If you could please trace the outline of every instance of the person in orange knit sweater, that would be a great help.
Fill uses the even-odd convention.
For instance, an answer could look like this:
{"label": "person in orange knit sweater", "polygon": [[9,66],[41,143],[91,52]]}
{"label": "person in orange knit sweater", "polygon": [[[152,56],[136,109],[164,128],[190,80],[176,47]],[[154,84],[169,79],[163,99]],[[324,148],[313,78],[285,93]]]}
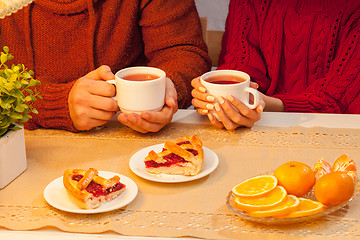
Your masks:
{"label": "person in orange knit sweater", "polygon": [[141,115],[120,113],[118,117],[120,122],[139,132],[157,132],[169,122],[178,108],[185,108],[191,105],[191,79],[209,70],[211,65],[202,35],[199,17],[193,0],[83,0],[38,0],[0,21],[0,46],[8,46],[15,57],[12,61],[16,64],[21,63],[35,72],[35,78],[41,81],[40,90],[43,100],[33,103],[39,114],[25,124],[26,129],[35,129],[41,127],[63,129],[75,132],[89,129],[102,125],[115,116],[119,110],[116,100],[112,99],[115,94],[115,87],[103,80],[114,79],[114,73],[125,67],[146,65],[156,67],[165,71],[168,77],[165,104],[164,108],[158,112],[142,112]]}

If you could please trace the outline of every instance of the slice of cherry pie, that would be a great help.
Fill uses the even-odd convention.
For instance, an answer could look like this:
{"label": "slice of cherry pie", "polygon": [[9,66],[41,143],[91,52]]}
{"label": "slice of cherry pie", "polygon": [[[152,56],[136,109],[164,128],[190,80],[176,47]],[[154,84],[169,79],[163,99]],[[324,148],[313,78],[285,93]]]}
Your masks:
{"label": "slice of cherry pie", "polygon": [[93,209],[98,207],[116,198],[125,190],[126,186],[120,182],[120,177],[116,175],[110,179],[106,179],[98,175],[98,171],[94,168],[90,168],[86,171],[82,169],[72,169],[74,170],[67,169],[64,173],[63,179],[63,183],[67,192],[69,196],[80,208],[85,209]]}
{"label": "slice of cherry pie", "polygon": [[200,171],[202,167],[204,155],[203,150],[202,143],[198,136],[194,135],[195,136],[186,136],[178,139],[174,142],[168,141],[165,142],[163,150],[161,152],[157,153],[153,150],[150,151],[148,155],[145,159],[145,170],[150,173],[157,174],[162,173],[176,175],[181,175],[192,176],[197,175]]}

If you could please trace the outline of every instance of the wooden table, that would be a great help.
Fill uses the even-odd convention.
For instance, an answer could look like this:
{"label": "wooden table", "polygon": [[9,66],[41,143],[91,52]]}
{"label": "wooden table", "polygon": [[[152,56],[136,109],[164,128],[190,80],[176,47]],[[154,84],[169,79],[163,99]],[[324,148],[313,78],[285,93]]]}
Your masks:
{"label": "wooden table", "polygon": [[[193,110],[179,110],[171,124],[159,133],[142,135],[125,128],[120,128],[115,121],[104,128],[96,129],[88,133],[75,134],[62,131],[42,130],[26,131],[27,149],[29,168],[17,181],[26,181],[32,172],[42,167],[53,175],[43,174],[37,182],[40,186],[33,188],[40,192],[26,194],[34,198],[29,201],[16,198],[13,204],[28,206],[32,204],[39,206],[45,205],[41,191],[51,179],[55,178],[64,170],[54,168],[58,165],[62,167],[61,163],[49,163],[45,156],[55,158],[59,155],[63,156],[68,151],[69,156],[78,156],[80,147],[86,149],[84,145],[74,146],[76,142],[83,144],[88,143],[91,148],[87,150],[93,155],[99,153],[113,163],[112,154],[120,152],[107,150],[117,141],[126,143],[131,155],[135,150],[131,149],[132,140],[139,146],[143,147],[161,142],[168,138],[191,132],[198,134],[202,137],[204,144],[218,154],[220,161],[219,167],[211,174],[203,179],[174,186],[150,182],[138,177],[129,170],[126,162],[120,163],[118,168],[135,181],[139,188],[139,195],[125,210],[109,217],[119,221],[121,214],[137,213],[141,217],[146,215],[150,217],[155,213],[159,215],[156,219],[167,218],[164,222],[159,221],[155,226],[143,219],[143,230],[137,222],[133,224],[134,229],[120,228],[102,233],[94,232],[90,234],[74,229],[67,225],[58,225],[66,230],[61,231],[51,227],[55,223],[49,223],[49,227],[28,231],[14,231],[0,228],[0,239],[92,239],[96,238],[107,239],[160,239],[196,239],[200,238],[213,239],[273,239],[328,239],[343,239],[344,233],[348,238],[359,237],[360,221],[360,201],[356,199],[343,211],[310,225],[277,227],[256,225],[239,219],[225,205],[226,193],[237,183],[250,176],[274,169],[278,164],[287,160],[301,160],[310,164],[321,157],[334,158],[344,151],[355,158],[356,164],[360,166],[359,146],[360,142],[360,115],[311,114],[295,113],[264,113],[261,120],[251,129],[240,129],[231,133],[213,128],[208,122],[206,118],[199,115]],[[70,218],[46,205],[46,211],[53,211],[62,221]],[[163,200],[172,201],[178,198],[182,200],[177,204],[152,204]],[[167,224],[171,222],[183,222],[191,226],[176,228],[176,224]],[[207,202],[192,205],[190,196]],[[97,155],[82,162],[96,164]],[[219,195],[212,197],[211,186],[217,189]],[[60,142],[54,146],[46,143],[56,140]],[[161,234],[161,228],[157,229],[163,223],[165,234]],[[312,152],[311,158],[306,157],[307,152]],[[11,191],[11,184],[7,189],[1,191]],[[0,190],[0,212],[1,210],[1,194]],[[72,216],[74,220],[81,216]],[[325,146],[331,142],[332,147]],[[181,215],[185,219],[178,219]],[[106,144],[100,148],[101,143]],[[230,159],[236,157],[240,160]],[[168,212],[164,213],[162,207]],[[125,154],[124,158],[130,157]]]}

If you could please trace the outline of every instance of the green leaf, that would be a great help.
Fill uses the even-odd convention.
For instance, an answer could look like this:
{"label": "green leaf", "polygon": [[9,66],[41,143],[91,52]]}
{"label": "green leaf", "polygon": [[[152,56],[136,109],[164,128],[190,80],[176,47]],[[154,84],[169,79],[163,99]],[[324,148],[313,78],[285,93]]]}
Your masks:
{"label": "green leaf", "polygon": [[11,128],[11,130],[16,131],[23,129],[22,128],[18,126],[15,125],[15,126]]}
{"label": "green leaf", "polygon": [[5,83],[7,84],[4,84],[4,88],[8,91],[9,91],[9,92],[13,90],[14,86],[14,84],[9,83]]}
{"label": "green leaf", "polygon": [[17,113],[12,113],[11,116],[11,118],[16,119],[18,120],[23,118],[23,114]]}
{"label": "green leaf", "polygon": [[35,86],[37,84],[37,80],[33,79],[31,79],[28,86],[31,87]]}
{"label": "green leaf", "polygon": [[3,49],[5,53],[8,53],[9,51],[9,47],[8,46],[4,46]]}
{"label": "green leaf", "polygon": [[32,97],[30,96],[26,96],[25,99],[26,102],[28,102],[32,100]]}
{"label": "green leaf", "polygon": [[2,52],[0,58],[1,64],[4,64],[8,59],[8,55]]}
{"label": "green leaf", "polygon": [[32,113],[37,114],[38,114],[38,111],[36,109],[32,109]]}
{"label": "green leaf", "polygon": [[8,130],[7,128],[0,128],[0,137],[4,135]]}
{"label": "green leaf", "polygon": [[19,66],[15,66],[11,69],[15,72],[19,72],[20,68]]}
{"label": "green leaf", "polygon": [[27,122],[29,119],[29,115],[24,115],[20,122]]}
{"label": "green leaf", "polygon": [[31,94],[34,94],[34,91],[31,89],[27,89],[23,90]]}
{"label": "green leaf", "polygon": [[19,106],[16,106],[15,110],[14,108],[15,111],[20,113],[24,112],[25,108],[21,105],[17,105]]}

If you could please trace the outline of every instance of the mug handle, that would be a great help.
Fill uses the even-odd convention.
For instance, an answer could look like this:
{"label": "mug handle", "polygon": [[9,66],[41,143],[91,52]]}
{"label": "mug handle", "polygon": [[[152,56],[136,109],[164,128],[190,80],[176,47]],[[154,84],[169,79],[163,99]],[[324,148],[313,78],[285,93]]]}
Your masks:
{"label": "mug handle", "polygon": [[107,80],[105,81],[111,84],[116,85],[116,80],[114,79],[110,80]]}
{"label": "mug handle", "polygon": [[249,92],[248,93],[253,95],[254,102],[253,104],[247,103],[244,104],[247,105],[250,109],[254,109],[259,105],[260,97],[258,90],[255,89],[250,87],[246,87],[248,88],[245,88],[245,92]]}
{"label": "mug handle", "polygon": [[[107,82],[114,85],[116,88],[116,80],[114,79],[110,80],[105,81]],[[111,97],[115,100],[117,100],[116,95],[113,97]]]}

